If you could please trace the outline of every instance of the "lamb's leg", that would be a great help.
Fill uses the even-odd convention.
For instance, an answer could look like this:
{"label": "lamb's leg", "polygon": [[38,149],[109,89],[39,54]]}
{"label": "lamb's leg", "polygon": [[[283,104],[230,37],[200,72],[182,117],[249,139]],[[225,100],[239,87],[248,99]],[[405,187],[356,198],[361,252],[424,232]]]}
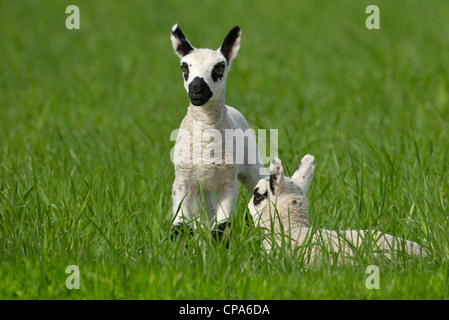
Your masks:
{"label": "lamb's leg", "polygon": [[209,220],[212,220],[214,218],[215,214],[215,209],[214,205],[212,201],[212,194],[211,192],[206,190],[207,191],[204,191],[205,204],[206,206],[207,214],[209,218]]}
{"label": "lamb's leg", "polygon": [[217,238],[221,237],[226,227],[230,225],[229,220],[234,209],[237,201],[238,195],[238,184],[236,180],[234,184],[224,184],[221,189],[216,192],[217,200],[218,201],[217,208],[216,220],[214,224],[213,231],[213,237]]}
{"label": "lamb's leg", "polygon": [[193,213],[197,211],[200,199],[199,187],[195,184],[189,183],[175,178],[173,186],[172,196],[173,204],[173,211],[174,219],[172,227],[172,236],[173,234],[177,235],[183,224],[187,224],[190,220]]}
{"label": "lamb's leg", "polygon": [[[420,245],[415,242],[407,240],[384,233],[377,231],[371,231],[372,242],[372,246],[375,252],[375,256],[379,255],[378,251],[383,252],[386,258],[391,259],[392,255],[402,250],[407,254],[419,257],[426,257],[427,255],[426,251],[422,249]],[[367,232],[363,230],[346,230],[345,233],[346,239],[351,242],[354,247],[358,249],[361,245],[365,237]]]}

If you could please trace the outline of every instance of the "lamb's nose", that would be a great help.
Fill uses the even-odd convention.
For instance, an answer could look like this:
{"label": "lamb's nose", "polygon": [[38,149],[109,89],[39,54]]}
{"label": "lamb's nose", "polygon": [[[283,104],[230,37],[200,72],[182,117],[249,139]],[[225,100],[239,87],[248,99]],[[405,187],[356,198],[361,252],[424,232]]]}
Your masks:
{"label": "lamb's nose", "polygon": [[196,86],[191,88],[193,89],[191,90],[193,94],[201,94],[203,91],[202,87],[198,87]]}
{"label": "lamb's nose", "polygon": [[197,77],[190,83],[189,88],[189,90],[191,93],[196,95],[201,94],[203,93],[205,88],[207,85],[205,81],[201,78]]}
{"label": "lamb's nose", "polygon": [[213,94],[206,82],[205,82],[203,78],[197,77],[195,77],[188,87],[188,93],[191,103],[196,106],[200,106],[207,102],[213,95]]}

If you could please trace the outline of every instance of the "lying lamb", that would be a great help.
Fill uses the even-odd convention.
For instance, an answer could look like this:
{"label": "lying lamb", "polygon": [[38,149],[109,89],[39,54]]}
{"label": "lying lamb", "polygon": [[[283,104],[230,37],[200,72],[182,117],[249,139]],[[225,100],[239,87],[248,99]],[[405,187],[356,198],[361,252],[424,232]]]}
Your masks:
{"label": "lying lamb", "polygon": [[361,247],[363,243],[368,241],[369,245],[373,250],[375,256],[379,258],[381,251],[389,261],[394,254],[400,252],[419,257],[426,257],[426,252],[416,243],[376,231],[352,230],[336,231],[314,228],[309,225],[308,202],[306,195],[307,190],[312,180],[315,168],[314,156],[305,155],[299,164],[295,172],[291,178],[284,176],[284,170],[280,159],[275,158],[270,165],[270,178],[261,179],[254,189],[254,193],[248,205],[253,221],[271,235],[264,239],[263,244],[269,251],[274,247],[274,240],[278,246],[282,244],[282,237],[287,240],[294,250],[308,250],[305,256],[310,264],[315,262],[325,250],[330,254],[333,263],[336,255],[338,262],[349,262]]}

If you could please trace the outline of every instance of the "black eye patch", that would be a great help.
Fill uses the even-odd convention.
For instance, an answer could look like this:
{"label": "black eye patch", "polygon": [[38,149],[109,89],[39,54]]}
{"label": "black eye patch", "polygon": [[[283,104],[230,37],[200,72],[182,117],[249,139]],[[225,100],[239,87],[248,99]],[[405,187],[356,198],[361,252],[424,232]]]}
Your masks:
{"label": "black eye patch", "polygon": [[186,81],[187,81],[187,80],[189,76],[189,68],[187,63],[185,62],[184,61],[181,65],[181,68],[183,72],[183,76]]}
{"label": "black eye patch", "polygon": [[266,199],[268,195],[268,191],[267,191],[263,194],[262,194],[258,192],[259,188],[257,186],[254,191],[253,199],[253,203],[255,207],[256,206],[261,203],[264,199]]}
{"label": "black eye patch", "polygon": [[227,64],[223,61],[216,64],[213,69],[211,75],[214,82],[218,81],[219,80],[223,77],[226,65]]}

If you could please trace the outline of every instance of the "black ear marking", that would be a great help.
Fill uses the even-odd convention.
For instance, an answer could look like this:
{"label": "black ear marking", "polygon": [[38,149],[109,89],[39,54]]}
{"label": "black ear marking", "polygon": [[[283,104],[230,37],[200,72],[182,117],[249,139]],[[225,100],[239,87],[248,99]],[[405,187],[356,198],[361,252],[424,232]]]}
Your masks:
{"label": "black ear marking", "polygon": [[194,47],[188,41],[178,25],[176,24],[173,28],[171,33],[172,35],[172,41],[177,39],[177,41],[173,43],[174,48],[178,55],[182,57],[186,56],[189,53],[194,50]]}
{"label": "black ear marking", "polygon": [[225,38],[220,50],[226,59],[228,63],[235,57],[239,48],[239,44],[240,40],[239,39],[241,34],[241,30],[238,26],[234,26]]}
{"label": "black ear marking", "polygon": [[281,160],[279,158],[275,158],[271,161],[270,168],[270,175],[269,177],[270,189],[273,195],[277,192],[281,192],[283,188],[284,178],[284,171]]}
{"label": "black ear marking", "polygon": [[273,195],[275,195],[275,185],[277,182],[277,176],[275,172],[274,174],[270,175],[270,189]]}

